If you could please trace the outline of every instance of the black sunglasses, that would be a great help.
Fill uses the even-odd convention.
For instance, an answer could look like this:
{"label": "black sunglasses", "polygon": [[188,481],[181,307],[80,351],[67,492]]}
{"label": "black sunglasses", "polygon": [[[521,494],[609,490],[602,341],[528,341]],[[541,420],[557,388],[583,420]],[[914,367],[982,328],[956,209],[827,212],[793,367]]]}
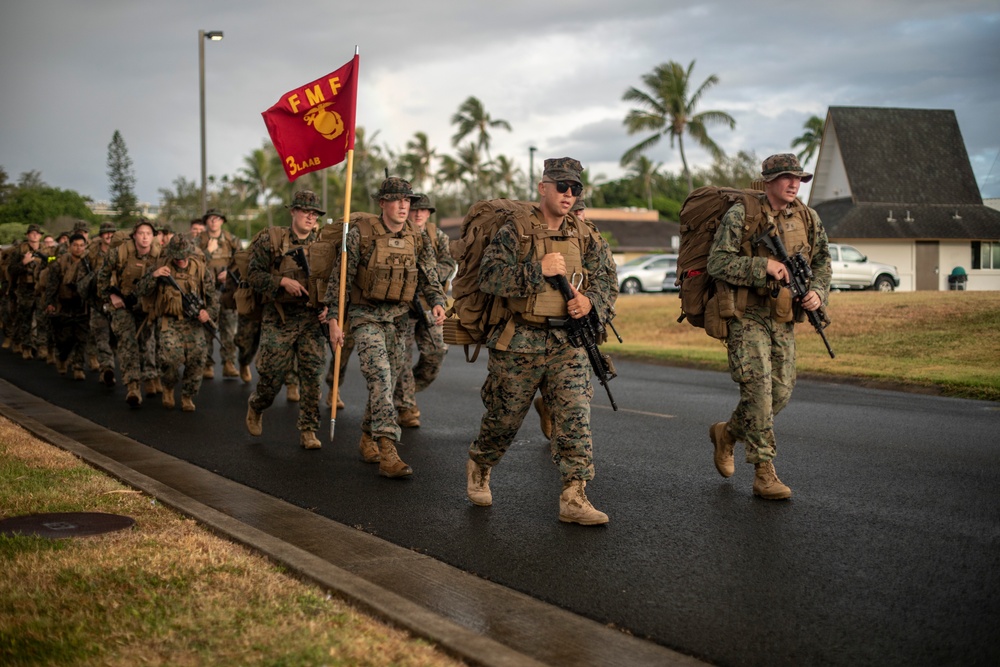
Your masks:
{"label": "black sunglasses", "polygon": [[574,197],[579,197],[582,192],[583,186],[579,184],[563,181],[546,181],[554,184],[559,194],[566,193],[568,189]]}

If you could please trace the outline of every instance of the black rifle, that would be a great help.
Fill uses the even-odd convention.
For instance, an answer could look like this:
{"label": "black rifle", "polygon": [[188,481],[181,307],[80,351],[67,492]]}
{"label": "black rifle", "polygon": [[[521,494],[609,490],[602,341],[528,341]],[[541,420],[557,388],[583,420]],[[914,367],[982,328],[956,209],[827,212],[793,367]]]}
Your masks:
{"label": "black rifle", "polygon": [[[789,276],[786,286],[790,289],[794,300],[801,302],[810,289],[810,282],[813,277],[813,273],[807,260],[800,252],[790,257],[780,237],[776,234],[771,235],[766,228],[753,240],[754,244],[762,244],[784,265]],[[808,319],[822,339],[831,358],[836,358],[823,330],[831,323],[824,309],[821,305],[816,311],[805,310]],[[777,296],[776,288],[771,296]]]}
{"label": "black rifle", "polygon": [[[307,257],[303,246],[299,246],[285,253],[288,256],[292,257],[301,270],[305,273],[307,281],[307,289],[310,276],[310,270]],[[321,333],[327,342],[331,352],[335,356],[335,352],[332,341],[330,340],[329,327],[329,323],[318,322]]]}
{"label": "black rifle", "polygon": [[[185,317],[194,321],[199,321],[199,315],[201,310],[207,310],[207,306],[204,302],[197,294],[184,292],[176,281],[173,276],[168,274],[159,278],[180,292],[182,299],[182,305],[183,313]],[[217,325],[209,319],[201,324],[213,337],[221,345],[222,343],[217,334]]]}
{"label": "black rifle", "polygon": [[[568,316],[562,324],[567,331],[570,344],[574,347],[581,347],[585,349],[591,366],[601,385],[605,388],[613,409],[617,412],[617,406],[610,389],[609,382],[617,376],[616,372],[610,358],[599,351],[598,340],[606,335],[604,324],[592,309],[585,317],[577,319]],[[565,276],[560,275],[546,278],[550,283],[557,287],[567,302],[574,298],[574,294],[568,280]]]}

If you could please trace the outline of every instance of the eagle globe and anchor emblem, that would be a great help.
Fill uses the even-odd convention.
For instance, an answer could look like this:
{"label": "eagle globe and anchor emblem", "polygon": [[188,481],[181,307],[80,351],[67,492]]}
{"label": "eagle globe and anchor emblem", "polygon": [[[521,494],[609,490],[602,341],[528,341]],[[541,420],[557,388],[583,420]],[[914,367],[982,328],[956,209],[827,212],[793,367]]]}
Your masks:
{"label": "eagle globe and anchor emblem", "polygon": [[312,126],[325,138],[331,140],[336,138],[343,134],[345,128],[343,120],[339,113],[335,111],[326,109],[334,103],[332,102],[326,102],[310,109],[304,114],[303,119],[307,124]]}

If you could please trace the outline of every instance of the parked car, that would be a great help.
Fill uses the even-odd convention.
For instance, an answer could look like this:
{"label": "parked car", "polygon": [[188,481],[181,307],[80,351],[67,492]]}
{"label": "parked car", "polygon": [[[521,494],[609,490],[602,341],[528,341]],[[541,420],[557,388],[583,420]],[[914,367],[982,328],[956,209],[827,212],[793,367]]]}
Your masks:
{"label": "parked car", "polygon": [[855,247],[843,244],[829,243],[831,257],[832,271],[831,289],[872,289],[884,292],[894,291],[900,284],[900,278],[895,266],[871,261]]}
{"label": "parked car", "polygon": [[677,276],[676,267],[667,271],[662,282],[662,291],[679,291],[679,286],[675,284]]}
{"label": "parked car", "polygon": [[644,255],[629,261],[618,267],[617,272],[620,292],[626,294],[633,294],[641,292],[661,292],[665,272],[669,270],[676,270],[677,254],[656,254],[654,255]]}

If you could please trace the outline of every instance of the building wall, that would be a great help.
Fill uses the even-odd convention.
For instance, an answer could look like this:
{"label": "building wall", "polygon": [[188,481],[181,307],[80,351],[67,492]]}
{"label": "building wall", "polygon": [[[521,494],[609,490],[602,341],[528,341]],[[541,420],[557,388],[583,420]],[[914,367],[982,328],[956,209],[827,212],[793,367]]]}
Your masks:
{"label": "building wall", "polygon": [[[1000,290],[1000,270],[971,270],[971,242],[967,240],[941,240],[938,247],[938,289],[942,291],[950,290],[948,278],[954,268],[959,266],[965,269],[968,276],[966,287],[967,291],[979,291]],[[869,257],[870,260],[896,266],[900,279],[899,291],[914,291],[916,280],[916,245],[913,240],[845,239],[837,238],[836,242],[853,246]]]}

